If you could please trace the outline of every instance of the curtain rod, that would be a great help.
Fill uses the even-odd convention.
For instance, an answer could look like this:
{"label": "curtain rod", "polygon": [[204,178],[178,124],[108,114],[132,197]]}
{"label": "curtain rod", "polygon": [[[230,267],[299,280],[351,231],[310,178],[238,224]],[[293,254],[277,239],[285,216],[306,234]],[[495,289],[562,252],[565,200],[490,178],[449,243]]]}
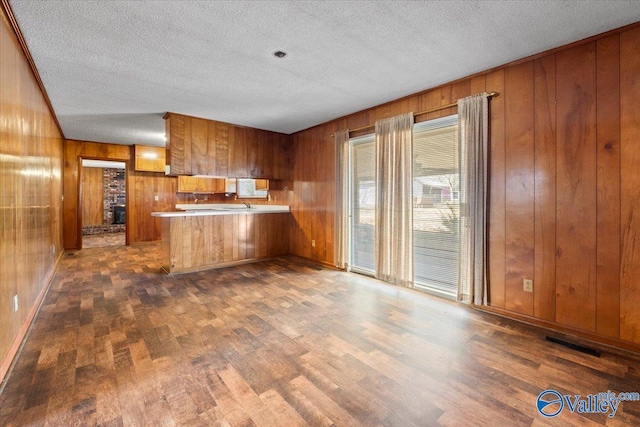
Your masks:
{"label": "curtain rod", "polygon": [[[456,106],[457,106],[457,102],[445,105],[420,112],[414,113],[414,117],[416,116],[423,115],[429,113],[438,111]],[[369,125],[353,129],[349,129],[349,133],[356,132],[375,127],[375,123],[371,125]],[[494,91],[487,94],[488,99],[499,96],[499,92]],[[335,136],[332,133],[331,137]]]}

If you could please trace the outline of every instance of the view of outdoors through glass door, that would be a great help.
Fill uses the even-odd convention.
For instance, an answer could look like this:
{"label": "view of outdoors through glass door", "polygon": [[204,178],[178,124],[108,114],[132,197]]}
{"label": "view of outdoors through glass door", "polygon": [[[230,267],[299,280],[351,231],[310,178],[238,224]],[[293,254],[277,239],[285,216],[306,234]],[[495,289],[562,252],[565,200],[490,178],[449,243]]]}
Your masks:
{"label": "view of outdoors through glass door", "polygon": [[351,140],[351,178],[350,182],[351,196],[351,270],[373,273],[375,268],[375,255],[374,251],[375,235],[374,229],[375,215],[375,152],[373,135]]}
{"label": "view of outdoors through glass door", "polygon": [[458,279],[459,205],[459,175],[457,115],[418,124],[414,126],[413,143],[414,164],[413,171],[414,265],[415,285],[452,297],[456,295]]}
{"label": "view of outdoors through glass door", "polygon": [[[416,286],[449,297],[456,296],[458,277],[459,251],[459,199],[460,201],[457,115],[415,124],[413,135],[413,232],[414,282]],[[350,159],[351,270],[371,274],[375,271],[375,232],[374,228],[376,202],[375,187],[375,156],[374,135],[350,139],[351,152]]]}

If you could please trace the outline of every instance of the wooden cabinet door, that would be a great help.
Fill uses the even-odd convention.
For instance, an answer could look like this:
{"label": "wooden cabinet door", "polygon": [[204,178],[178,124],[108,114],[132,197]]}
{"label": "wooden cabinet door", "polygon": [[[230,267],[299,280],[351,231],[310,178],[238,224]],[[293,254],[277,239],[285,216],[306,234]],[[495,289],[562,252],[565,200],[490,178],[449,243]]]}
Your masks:
{"label": "wooden cabinet door", "polygon": [[270,190],[269,189],[269,180],[267,179],[256,179],[255,182],[255,187],[256,191]]}
{"label": "wooden cabinet door", "polygon": [[234,127],[234,143],[233,147],[229,147],[230,149],[229,156],[232,167],[229,171],[229,177],[238,178],[248,177],[246,160],[247,154],[247,147],[246,143],[247,135],[247,128],[239,127]]}
{"label": "wooden cabinet door", "polygon": [[167,114],[165,117],[165,127],[167,142],[166,141],[167,157],[167,164],[170,165],[170,175],[188,175],[192,174],[191,161],[191,122],[190,118],[174,114]]}
{"label": "wooden cabinet door", "polygon": [[192,193],[196,191],[196,179],[192,177],[188,176],[178,176],[178,186],[177,193]]}
{"label": "wooden cabinet door", "polygon": [[290,139],[287,135],[251,128],[242,127],[216,121],[196,118],[170,113],[165,116],[167,141],[167,164],[171,165],[170,175],[207,175],[220,177],[245,178],[290,179],[291,167],[289,144]]}
{"label": "wooden cabinet door", "polygon": [[209,159],[209,169],[214,172],[210,173],[213,175],[224,177],[228,176],[229,150],[229,129],[234,127],[225,123],[210,121],[209,128],[209,139],[210,143],[209,148],[210,152]]}
{"label": "wooden cabinet door", "polygon": [[134,145],[135,159],[135,171],[160,172],[165,173],[166,151],[163,147],[153,147],[138,145]]}
{"label": "wooden cabinet door", "polygon": [[[210,170],[208,139],[208,121],[204,119],[194,118],[190,118],[191,122],[191,173],[194,175],[215,175],[215,171]],[[213,154],[215,155],[215,150],[213,150]]]}
{"label": "wooden cabinet door", "polygon": [[196,177],[190,176],[178,176],[178,193],[197,193],[204,194],[225,193],[225,180],[217,178]]}

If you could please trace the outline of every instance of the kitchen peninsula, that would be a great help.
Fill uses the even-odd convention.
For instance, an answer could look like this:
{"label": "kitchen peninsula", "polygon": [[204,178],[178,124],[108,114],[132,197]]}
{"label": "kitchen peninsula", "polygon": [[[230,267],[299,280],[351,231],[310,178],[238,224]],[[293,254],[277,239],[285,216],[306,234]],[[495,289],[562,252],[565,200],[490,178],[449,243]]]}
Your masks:
{"label": "kitchen peninsula", "polygon": [[152,216],[162,218],[162,267],[169,274],[191,272],[224,267],[252,262],[284,255],[289,253],[289,243],[290,207],[285,205],[257,205],[249,207],[236,204],[218,204],[204,205],[177,205],[176,208],[189,209],[181,212],[153,212]]}

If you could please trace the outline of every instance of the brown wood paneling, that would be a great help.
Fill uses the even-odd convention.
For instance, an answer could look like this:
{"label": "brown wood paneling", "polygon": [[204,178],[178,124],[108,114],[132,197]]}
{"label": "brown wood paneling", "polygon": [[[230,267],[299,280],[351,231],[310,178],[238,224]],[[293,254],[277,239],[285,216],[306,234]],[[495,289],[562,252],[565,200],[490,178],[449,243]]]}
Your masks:
{"label": "brown wood paneling", "polygon": [[506,270],[505,264],[506,258],[505,250],[506,196],[506,177],[505,124],[505,98],[509,95],[505,92],[504,81],[504,71],[500,70],[486,76],[486,87],[499,92],[500,96],[491,100],[490,105],[490,129],[489,172],[488,229],[488,305],[504,308],[506,292],[505,284]]}
{"label": "brown wood paneling", "polygon": [[556,240],[555,230],[556,218],[556,91],[555,54],[534,60],[534,87],[535,169],[535,239],[534,246],[535,254],[534,277],[534,316],[546,320],[554,321],[556,312],[555,303],[556,282],[555,278]]}
{"label": "brown wood paneling", "polygon": [[178,175],[191,174],[191,151],[190,140],[191,138],[190,119],[180,115],[174,114],[169,114],[166,118],[166,124],[165,128],[167,141],[166,143],[167,153],[167,162],[171,167],[171,174]]}
{"label": "brown wood paneling", "polygon": [[104,160],[125,161],[129,163],[127,171],[127,234],[129,243],[134,243],[161,239],[162,220],[151,217],[151,212],[158,211],[175,211],[177,184],[177,178],[157,173],[135,171],[132,159],[132,147],[128,146],[71,140],[64,140],[64,156],[65,160],[63,172],[64,188],[64,248],[69,249],[79,248],[78,219],[78,181],[79,159],[84,158],[99,158]]}
{"label": "brown wood paneling", "polygon": [[151,212],[175,211],[177,184],[177,178],[155,173],[134,171],[130,169],[128,183],[128,213],[129,217],[128,228],[130,243],[162,240],[162,219],[152,217]]}
{"label": "brown wood paneling", "polygon": [[[0,382],[3,380],[36,312],[62,251],[62,183],[63,139],[35,75],[5,11],[4,1],[0,7],[0,239]],[[16,295],[18,299],[18,309],[14,311],[13,300]]]}
{"label": "brown wood paneling", "polygon": [[597,254],[596,284],[597,288],[596,303],[596,332],[607,336],[619,338],[620,328],[620,165],[620,57],[619,34],[596,42],[597,68],[597,111],[596,115],[597,139]]}
{"label": "brown wood paneling", "polygon": [[272,179],[275,178],[274,171],[275,164],[274,151],[274,146],[276,142],[278,134],[271,132],[267,132],[265,136],[262,141],[261,154],[262,152],[262,172],[260,177],[264,178],[268,178]]}
{"label": "brown wood paneling", "polygon": [[[471,79],[470,80],[470,95],[486,92],[486,76],[484,75],[480,75],[482,76],[477,76]],[[494,90],[496,89],[491,89]]]}
{"label": "brown wood paneling", "polygon": [[[293,186],[290,248],[293,254],[326,263],[333,263],[329,233],[333,233],[334,225],[327,212],[335,207],[335,192],[330,183],[333,178],[332,152],[324,150],[333,143],[331,136],[336,130],[371,125],[378,118],[411,111],[421,111],[449,103],[460,94],[479,92],[483,90],[500,92],[500,96],[491,100],[489,220],[489,304],[521,318],[517,311],[549,325],[602,337],[616,337],[619,327],[621,340],[638,340],[640,325],[640,290],[634,278],[640,277],[640,256],[634,249],[638,238],[637,201],[638,139],[638,25],[631,28],[581,42],[505,66],[340,118],[291,135]],[[534,295],[522,292],[522,278],[526,275],[534,279]],[[311,240],[323,241],[314,235],[324,231],[326,249],[311,249]],[[418,121],[434,118],[445,113],[420,115]],[[619,54],[614,43],[618,33],[621,38]],[[510,288],[505,290],[505,275],[510,275]],[[514,136],[525,140],[523,147],[514,140]],[[620,79],[620,88],[616,89],[616,73]],[[562,283],[570,283],[563,294]],[[593,48],[597,42],[597,62]],[[521,65],[531,70],[523,74]],[[586,287],[574,287],[578,283],[586,283]],[[370,133],[370,129],[351,136]]]}
{"label": "brown wood paneling", "polygon": [[82,226],[103,225],[103,214],[104,204],[103,200],[104,190],[103,168],[83,168],[82,173]]}
{"label": "brown wood paneling", "polygon": [[620,99],[621,153],[621,228],[622,238],[620,300],[620,337],[624,340],[640,344],[640,279],[640,220],[640,154],[640,73],[640,27],[620,34]]}
{"label": "brown wood paneling", "polygon": [[246,136],[245,143],[246,149],[245,153],[246,157],[245,158],[247,177],[255,178],[259,176],[259,143],[257,139],[257,133],[255,129],[251,128],[246,128]]}
{"label": "brown wood paneling", "polygon": [[219,156],[217,152],[216,145],[218,137],[217,132],[218,132],[217,127],[224,124],[211,120],[205,120],[207,131],[207,141],[206,139],[207,154],[205,159],[207,174],[215,176],[222,176],[218,170],[218,160],[222,160],[226,163],[228,159],[219,159]]}
{"label": "brown wood paneling", "polygon": [[211,216],[175,217],[168,220],[170,226],[169,235],[162,237],[170,239],[168,245],[170,249],[169,258],[162,262],[171,273],[193,271],[226,266],[238,263],[288,254],[288,245],[274,242],[288,242],[290,213],[275,213],[273,214],[247,214]]}
{"label": "brown wood paneling", "polygon": [[523,278],[534,279],[534,180],[535,176],[534,161],[534,120],[533,107],[534,103],[533,62],[529,62],[505,69],[505,91],[508,95],[505,100],[505,126],[506,156],[505,163],[506,171],[505,228],[506,276],[505,280],[506,292],[505,307],[510,310],[529,315],[533,314],[533,294],[523,290]]}
{"label": "brown wood paneling", "polygon": [[238,259],[245,259],[249,258],[247,254],[248,241],[247,224],[247,215],[238,215],[238,228],[237,237],[238,255]]}
{"label": "brown wood paneling", "polygon": [[195,118],[190,118],[191,124],[191,173],[195,175],[215,175],[215,170],[209,170],[210,165],[208,159],[209,156],[215,156],[215,150],[213,153],[209,153],[208,146],[208,121],[203,119]]}
{"label": "brown wood paneling", "polygon": [[229,171],[231,177],[236,177],[240,178],[249,176],[248,172],[247,153],[247,128],[239,127],[234,127],[234,142],[233,149],[229,148],[230,154],[230,159],[232,159],[233,168]]}
{"label": "brown wood paneling", "polygon": [[[228,148],[230,145],[229,138],[230,136],[229,127],[234,127],[224,123],[216,122],[215,135],[215,163],[215,175],[224,177],[228,175],[229,152]],[[212,128],[210,123],[210,125],[210,139]]]}
{"label": "brown wood paneling", "polygon": [[557,192],[559,196],[557,202],[557,306],[556,319],[558,323],[595,332],[596,258],[596,121],[596,76],[595,43],[589,43],[556,54],[557,98]]}
{"label": "brown wood paneling", "polygon": [[131,146],[110,147],[111,144],[104,144],[92,142],[69,140],[64,140],[64,167],[63,171],[64,191],[64,214],[63,218],[64,244],[65,249],[74,249],[80,247],[80,242],[78,210],[78,204],[80,200],[78,191],[79,187],[78,183],[81,158],[97,159],[120,161],[129,161],[131,158]]}

